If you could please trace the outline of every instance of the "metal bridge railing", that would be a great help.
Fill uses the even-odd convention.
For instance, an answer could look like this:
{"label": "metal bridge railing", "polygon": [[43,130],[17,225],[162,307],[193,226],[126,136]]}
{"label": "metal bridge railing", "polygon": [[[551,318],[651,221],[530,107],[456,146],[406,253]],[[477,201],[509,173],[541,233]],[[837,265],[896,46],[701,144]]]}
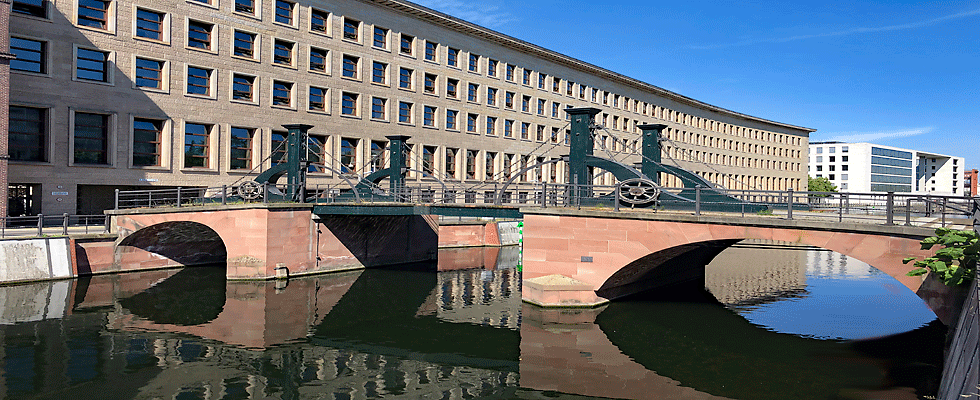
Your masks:
{"label": "metal bridge railing", "polygon": [[562,207],[620,209],[646,209],[652,211],[683,211],[699,215],[706,213],[753,214],[780,218],[894,225],[941,227],[951,226],[974,227],[977,200],[967,197],[888,193],[854,193],[757,190],[731,190],[713,187],[685,188],[659,188],[661,195],[644,201],[628,200],[622,185],[586,185],[551,183],[516,183],[502,190],[498,183],[467,186],[435,182],[405,185],[392,190],[388,187],[374,186],[354,190],[348,185],[339,184],[304,187],[284,185],[264,185],[260,187],[228,186],[205,188],[184,188],[161,190],[117,191],[115,208],[180,207],[208,204],[303,202],[320,204],[388,202],[422,204],[447,204],[516,207]]}
{"label": "metal bridge railing", "polygon": [[0,238],[25,237],[34,237],[67,235],[71,233],[87,234],[92,233],[107,233],[109,220],[107,215],[71,215],[67,214],[57,215],[46,215],[41,214],[33,216],[0,217]]}

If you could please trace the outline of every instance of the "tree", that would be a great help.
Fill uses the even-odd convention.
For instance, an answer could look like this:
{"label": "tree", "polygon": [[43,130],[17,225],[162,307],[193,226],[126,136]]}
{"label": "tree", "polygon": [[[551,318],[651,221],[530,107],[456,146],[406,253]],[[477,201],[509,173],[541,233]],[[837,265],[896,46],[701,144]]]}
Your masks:
{"label": "tree", "polygon": [[908,276],[917,276],[922,275],[930,271],[937,274],[947,286],[953,286],[968,282],[973,278],[980,253],[980,245],[977,233],[971,230],[955,230],[947,228],[940,228],[935,231],[936,236],[928,237],[921,242],[922,250],[928,250],[938,244],[944,247],[936,251],[933,256],[920,260],[915,257],[910,257],[903,260],[905,264],[914,261],[914,269],[907,273]]}
{"label": "tree", "polygon": [[838,192],[837,187],[826,178],[822,177],[814,178],[808,176],[808,191],[815,192]]}

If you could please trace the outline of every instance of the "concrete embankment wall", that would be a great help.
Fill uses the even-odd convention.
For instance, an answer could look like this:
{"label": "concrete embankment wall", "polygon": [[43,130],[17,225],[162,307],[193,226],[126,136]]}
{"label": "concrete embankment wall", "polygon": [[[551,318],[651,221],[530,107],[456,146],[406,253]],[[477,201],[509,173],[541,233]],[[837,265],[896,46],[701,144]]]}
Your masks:
{"label": "concrete embankment wall", "polygon": [[72,267],[71,244],[68,238],[62,237],[60,238],[38,238],[0,241],[0,281],[5,283],[63,279],[71,278],[77,275]]}

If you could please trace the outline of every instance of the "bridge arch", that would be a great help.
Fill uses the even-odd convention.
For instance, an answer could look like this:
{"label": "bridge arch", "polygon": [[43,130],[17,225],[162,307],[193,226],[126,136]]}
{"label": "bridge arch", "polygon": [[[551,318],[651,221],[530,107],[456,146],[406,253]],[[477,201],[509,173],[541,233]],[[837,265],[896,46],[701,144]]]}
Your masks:
{"label": "bridge arch", "polygon": [[[669,284],[673,280],[691,279],[692,275],[670,275],[657,268],[668,260],[673,259],[707,263],[728,246],[745,239],[759,239],[802,244],[834,251],[864,262],[891,276],[925,300],[943,322],[949,321],[949,311],[944,288],[920,277],[910,277],[905,275],[910,268],[901,261],[910,256],[924,257],[931,253],[922,249],[919,243],[928,233],[918,233],[870,225],[863,231],[841,225],[815,226],[778,220],[750,217],[729,221],[700,221],[694,219],[684,222],[662,220],[654,215],[647,215],[642,219],[628,219],[635,216],[551,215],[525,214],[524,241],[524,279],[531,279],[556,274],[565,276],[592,288],[599,301],[618,298],[663,283]],[[548,303],[533,298],[526,300],[540,304]]]}
{"label": "bridge arch", "polygon": [[213,264],[226,262],[228,253],[223,239],[220,234],[206,224],[193,221],[166,221],[143,227],[120,238],[115,247],[114,258],[121,269],[142,269]]}

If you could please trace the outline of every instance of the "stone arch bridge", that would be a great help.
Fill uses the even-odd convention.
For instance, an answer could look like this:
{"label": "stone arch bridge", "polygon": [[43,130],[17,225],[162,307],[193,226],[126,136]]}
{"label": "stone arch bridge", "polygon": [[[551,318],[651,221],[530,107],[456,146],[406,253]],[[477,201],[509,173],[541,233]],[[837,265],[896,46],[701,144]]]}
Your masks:
{"label": "stone arch bridge", "polygon": [[931,228],[781,219],[746,216],[704,215],[700,216],[642,212],[615,212],[592,210],[552,209],[521,209],[525,212],[523,262],[523,301],[542,306],[573,307],[597,306],[614,299],[657,288],[704,278],[704,266],[727,247],[744,239],[762,239],[809,245],[834,251],[862,261],[893,277],[924,300],[942,321],[949,322],[951,305],[945,286],[929,278],[905,276],[911,268],[901,262],[905,257],[930,255],[931,251],[921,250],[920,241],[934,233]]}

